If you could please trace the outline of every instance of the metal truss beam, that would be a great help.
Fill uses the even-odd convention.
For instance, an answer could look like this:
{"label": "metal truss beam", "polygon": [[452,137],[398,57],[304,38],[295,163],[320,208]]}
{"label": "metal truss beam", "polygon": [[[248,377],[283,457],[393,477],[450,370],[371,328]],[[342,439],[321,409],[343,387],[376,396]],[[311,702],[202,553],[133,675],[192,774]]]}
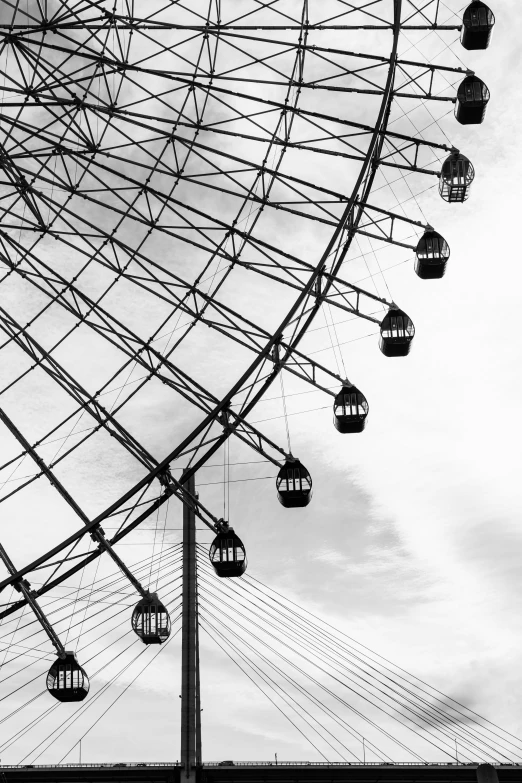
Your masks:
{"label": "metal truss beam", "polygon": [[[117,24],[113,23],[112,28],[116,30],[137,32],[142,31],[181,30],[180,31],[223,34],[228,32],[243,31],[255,32],[262,31],[307,31],[311,32],[320,31],[388,30],[393,30],[394,24],[369,25],[321,24],[313,24],[305,23],[301,25],[286,24],[282,25],[232,25],[218,23],[201,25],[183,25],[172,23],[163,23],[152,20],[138,20],[134,17],[130,20],[124,17],[116,17]],[[85,23],[55,23],[50,21],[39,26],[30,26],[30,33],[57,32],[64,30],[84,30],[94,32],[108,29],[107,24]],[[462,30],[462,25],[428,24],[421,25],[401,24],[401,30],[438,31],[458,31]],[[25,33],[28,29],[28,25],[0,23],[0,30],[5,30],[7,34],[14,29]]]}
{"label": "metal truss beam", "polygon": [[[305,109],[298,106],[286,105],[282,102],[214,86],[213,84],[201,84],[193,80],[177,76],[170,76],[154,69],[141,69],[137,66],[128,65],[128,69],[152,76],[168,78],[184,86],[203,91],[256,103],[307,119],[334,122],[341,126],[353,128],[371,135],[375,129],[370,126],[343,118]],[[143,125],[144,121],[151,119],[146,115],[128,110],[113,104],[109,105],[93,103],[81,98],[60,98],[54,95],[49,99],[41,93],[38,101],[33,104],[24,96],[23,102],[4,100],[3,105],[7,107],[36,106],[43,108],[57,106],[68,107],[84,111],[88,110],[103,117],[117,118]],[[437,149],[452,150],[446,145],[387,130],[378,131],[388,138],[393,138],[414,141],[420,145]],[[219,130],[205,125],[200,119],[194,124],[181,121],[177,124],[186,127],[192,127],[211,132],[220,132]],[[145,126],[158,131],[162,124],[172,125],[171,119],[156,117],[153,126]],[[5,87],[6,94],[18,94],[18,89]],[[73,54],[72,50],[55,46],[53,48],[68,54]],[[294,145],[285,141],[288,146],[306,150],[304,145]],[[97,62],[99,58],[92,56],[92,60]],[[363,156],[354,158],[364,160]],[[170,137],[170,132],[164,135]],[[379,94],[385,94],[379,90]],[[266,138],[260,140],[266,142]]]}
{"label": "metal truss beam", "polygon": [[[90,521],[86,515],[61,482],[23,435],[3,409],[0,408],[0,420],[7,427],[41,471],[47,477],[51,484],[87,527]],[[102,528],[98,525],[91,533],[92,538],[97,542],[102,550],[106,551],[129,581],[142,596],[147,597],[149,593],[134,576],[130,570],[116,553],[113,548],[106,540]]]}
{"label": "metal truss beam", "polygon": [[[262,196],[252,193],[249,197],[252,202],[286,212],[334,226],[339,222],[332,212],[321,204],[321,210],[327,217],[316,215],[311,212],[302,212],[278,201],[272,200],[266,197],[267,187],[264,181],[265,175],[280,182],[301,201],[314,206],[318,203],[307,196],[303,190],[312,188],[314,192],[332,197],[340,204],[347,203],[347,196],[332,190],[311,184],[299,178],[285,174],[267,166],[254,163],[226,152],[220,151],[220,158],[259,172]],[[86,165],[90,162],[86,149],[82,154],[77,150],[68,149],[61,145],[57,147],[54,139],[46,137],[37,131],[37,135],[41,136],[43,141],[49,145],[50,151],[47,155],[54,151],[59,152],[60,156],[69,156],[76,160],[81,159]],[[185,176],[185,179],[200,187],[213,189],[228,195],[238,196],[241,194],[229,188],[215,185]],[[190,142],[190,146],[194,153],[200,155],[203,161],[209,162],[209,155],[215,153],[214,149],[199,142]],[[399,221],[419,224],[399,214],[372,207],[372,210],[386,214],[395,221]],[[77,189],[72,182],[61,184],[67,192],[74,193]],[[124,157],[113,154],[111,158],[116,161],[124,162]],[[174,140],[185,145],[188,141],[177,135]],[[28,225],[24,229],[39,231],[41,227]],[[183,178],[179,171],[169,171],[170,174]],[[383,241],[393,242],[392,238],[382,236]],[[23,153],[13,159],[24,161]],[[293,262],[300,263],[299,258],[292,258]],[[54,230],[53,235],[58,238],[59,234]],[[52,182],[56,184],[55,173]],[[35,158],[34,151],[30,157]],[[365,232],[361,229],[357,229],[361,233]]]}
{"label": "metal truss beam", "polygon": [[[38,603],[28,581],[22,578],[13,582],[14,588],[24,596],[24,602],[30,606],[38,621],[49,638],[51,642],[57,651],[60,658],[65,658],[66,652],[64,647],[60,639]],[[10,574],[15,577],[17,570],[7,553],[4,547],[0,544],[0,556]]]}
{"label": "metal truss beam", "polygon": [[[302,283],[293,271],[274,259],[276,255],[296,265],[307,272],[313,270],[313,266],[290,254],[285,253],[237,228],[214,218],[194,207],[188,207],[189,211],[197,217],[210,221],[220,228],[226,231],[232,243],[232,252],[228,253],[222,251],[218,253],[234,264],[239,265],[291,286],[298,290],[302,287]],[[240,258],[234,243],[236,237],[242,241],[248,241],[250,245],[263,253],[259,266],[253,261],[244,262]],[[355,292],[360,296],[375,300],[383,301],[374,295],[339,279],[337,283]],[[177,199],[167,199],[164,195],[152,188],[147,188],[151,195],[158,199],[172,202],[173,207],[177,209],[187,207]],[[268,259],[267,252],[272,254],[271,260],[278,269],[279,273],[284,273],[285,277],[268,272],[264,268]],[[48,206],[52,203],[44,193],[33,188],[33,192]],[[415,151],[415,170],[426,171],[416,167],[416,162],[419,148],[414,139],[411,145]],[[142,184],[129,177],[121,175],[123,179],[137,187]],[[172,233],[154,221],[155,231],[163,231],[168,234]],[[143,218],[132,214],[131,218],[146,225],[149,223]],[[178,234],[177,238],[197,246],[196,242]],[[87,199],[96,204],[101,203],[86,194],[82,194]],[[352,308],[351,312],[361,313],[358,309]],[[100,167],[109,173],[109,167]],[[90,229],[97,230],[94,225],[90,224]],[[62,207],[61,212],[62,217],[66,207]],[[122,270],[118,268],[118,274],[122,274]],[[51,235],[58,237],[52,230]],[[427,172],[435,175],[439,172]],[[75,188],[70,188],[71,192],[75,192]],[[73,210],[66,210],[72,215]],[[122,210],[114,210],[122,214]],[[378,163],[383,162],[382,156]],[[141,190],[147,190],[146,186]],[[88,224],[86,220],[82,221]]]}

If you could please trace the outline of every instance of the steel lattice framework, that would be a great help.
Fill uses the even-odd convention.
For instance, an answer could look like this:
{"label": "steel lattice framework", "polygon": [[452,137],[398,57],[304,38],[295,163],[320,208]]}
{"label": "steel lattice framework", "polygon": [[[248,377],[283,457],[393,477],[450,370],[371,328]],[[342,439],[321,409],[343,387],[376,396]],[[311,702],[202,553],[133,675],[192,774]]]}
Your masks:
{"label": "steel lattice framework", "polygon": [[[436,0],[353,0],[254,2],[166,2],[38,0],[27,8],[6,0],[0,4],[1,59],[4,76],[0,117],[1,195],[0,259],[2,267],[0,314],[2,370],[0,419],[11,437],[2,465],[4,509],[41,478],[50,482],[81,522],[81,527],[2,581],[2,589],[39,570],[47,576],[32,598],[44,595],[107,550],[125,570],[113,547],[174,495],[216,532],[222,523],[184,484],[232,436],[279,466],[287,453],[251,421],[251,414],[282,370],[332,396],[345,379],[340,371],[314,360],[305,343],[311,324],[324,307],[378,325],[393,302],[350,281],[345,265],[357,242],[415,250],[417,235],[428,228],[426,221],[410,218],[394,197],[386,175],[439,177],[441,161],[453,151],[432,112],[452,110],[456,86],[469,71],[457,64],[445,65],[429,41],[452,43],[458,36],[460,21]],[[129,467],[124,478],[102,494],[111,500],[102,510],[86,511],[66,484],[80,484],[79,459],[86,472],[106,449]],[[176,414],[176,428],[159,450],[139,423],[146,406]],[[218,357],[236,357],[211,383],[200,357],[207,342]],[[400,57],[401,35],[422,36],[427,61]],[[431,141],[407,116],[429,104]],[[0,612],[4,618],[27,604],[25,592]],[[34,399],[35,419],[16,409],[19,399]],[[100,526],[110,519],[120,526],[109,541]],[[92,552],[80,550],[89,533],[98,544]],[[23,462],[27,474],[13,485],[13,475]],[[188,464],[181,484],[171,471]],[[62,444],[52,458],[42,457],[56,441]]]}

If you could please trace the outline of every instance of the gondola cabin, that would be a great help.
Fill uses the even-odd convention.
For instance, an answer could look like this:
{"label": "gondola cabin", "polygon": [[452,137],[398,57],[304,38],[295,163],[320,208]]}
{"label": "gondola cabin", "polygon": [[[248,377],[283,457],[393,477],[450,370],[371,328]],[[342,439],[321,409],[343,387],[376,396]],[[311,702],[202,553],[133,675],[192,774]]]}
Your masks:
{"label": "gondola cabin", "polygon": [[89,691],[89,681],[85,672],[78,662],[74,653],[65,651],[64,657],[58,657],[49,670],[46,683],[49,693],[56,699],[61,702],[79,702],[84,700]]}
{"label": "gondola cabin", "polygon": [[490,93],[484,82],[474,75],[470,75],[463,80],[459,86],[457,93],[457,101],[455,107],[455,116],[458,122],[463,125],[476,124],[481,124],[485,116],[487,104],[490,98]]}
{"label": "gondola cabin", "polygon": [[473,166],[467,157],[457,152],[456,152],[447,157],[442,166],[439,182],[439,193],[444,200],[450,203],[461,203],[467,200],[475,174]]}
{"label": "gondola cabin", "polygon": [[392,357],[404,356],[408,355],[415,332],[413,323],[407,314],[395,307],[391,307],[381,323],[381,330],[380,349],[385,356]]}
{"label": "gondola cabin", "polygon": [[485,3],[475,0],[465,10],[463,16],[463,23],[461,33],[461,42],[464,48],[468,50],[479,50],[486,49],[489,45],[495,20],[494,14]]}
{"label": "gondola cabin", "polygon": [[336,396],[334,401],[333,412],[333,417],[334,425],[340,433],[358,433],[364,430],[369,409],[368,403],[365,397],[355,386],[351,385],[345,384]]}
{"label": "gondola cabin", "polygon": [[134,608],[131,621],[132,627],[137,636],[147,645],[156,644],[161,644],[169,638],[171,629],[171,623],[169,613],[155,593],[141,599]]}
{"label": "gondola cabin", "polygon": [[420,239],[417,246],[416,251],[415,271],[420,278],[425,279],[433,279],[442,278],[445,272],[447,262],[450,256],[450,249],[448,244],[442,236],[429,228]]}
{"label": "gondola cabin", "polygon": [[247,561],[245,548],[241,540],[231,527],[226,530],[219,532],[212,544],[210,548],[209,555],[210,561],[217,575],[224,578],[241,576],[246,570],[247,565]]}
{"label": "gondola cabin", "polygon": [[292,457],[288,457],[285,463],[279,472],[276,481],[277,496],[280,503],[287,508],[305,507],[309,504],[312,496],[312,479],[306,467],[298,460]]}

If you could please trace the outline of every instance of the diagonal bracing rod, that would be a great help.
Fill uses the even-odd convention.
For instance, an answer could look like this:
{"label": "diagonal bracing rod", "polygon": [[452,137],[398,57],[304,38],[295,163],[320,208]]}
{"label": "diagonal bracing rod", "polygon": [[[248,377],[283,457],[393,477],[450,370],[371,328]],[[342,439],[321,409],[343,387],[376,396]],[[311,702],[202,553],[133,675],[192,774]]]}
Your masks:
{"label": "diagonal bracing rod", "polygon": [[[27,602],[33,611],[37,619],[48,636],[51,642],[56,649],[61,659],[65,658],[66,651],[54,629],[39,605],[27,580],[22,578],[15,582],[14,586],[17,591],[21,592]],[[0,544],[0,556],[10,574],[13,575],[17,573],[16,568],[7,553],[4,547]]]}
{"label": "diagonal bracing rod", "polygon": [[[23,446],[29,455],[68,504],[86,525],[90,525],[90,521],[86,515],[63,485],[23,435],[3,409],[0,407],[0,419]],[[140,583],[121,559],[116,553],[113,548],[105,538],[102,528],[98,526],[90,532],[92,539],[98,543],[101,549],[105,550],[139,593],[144,597],[149,597],[149,591]],[[11,574],[16,573],[16,568],[14,572],[10,570]]]}

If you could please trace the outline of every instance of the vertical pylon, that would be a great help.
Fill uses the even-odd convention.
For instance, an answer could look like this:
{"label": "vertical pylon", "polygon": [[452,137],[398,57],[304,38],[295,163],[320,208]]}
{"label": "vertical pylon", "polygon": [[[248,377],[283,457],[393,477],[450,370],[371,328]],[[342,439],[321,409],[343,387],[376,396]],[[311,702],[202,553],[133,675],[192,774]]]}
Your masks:
{"label": "vertical pylon", "polygon": [[[182,777],[184,781],[196,781],[196,766],[201,763],[201,740],[200,717],[198,624],[196,546],[195,512],[185,504],[183,514],[183,574],[182,619],[181,726],[181,751]],[[195,480],[193,476],[184,484],[191,495],[195,496]]]}

